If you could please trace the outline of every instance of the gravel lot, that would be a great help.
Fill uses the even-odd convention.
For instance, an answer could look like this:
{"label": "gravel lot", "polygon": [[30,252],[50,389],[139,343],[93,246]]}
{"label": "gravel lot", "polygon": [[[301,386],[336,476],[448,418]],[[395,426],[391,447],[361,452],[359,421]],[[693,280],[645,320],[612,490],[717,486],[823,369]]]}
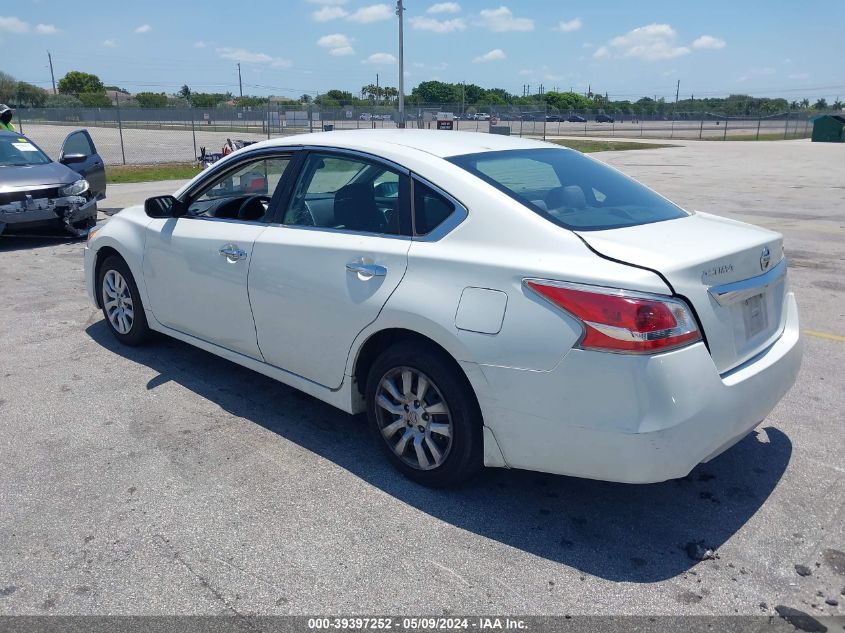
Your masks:
{"label": "gravel lot", "polygon": [[[397,476],[371,441],[364,423],[271,380],[173,340],[163,338],[145,349],[118,348],[84,293],[80,242],[0,238],[0,426],[0,614],[334,613],[670,614],[771,614],[782,604],[822,618],[845,615],[845,281],[845,146],[789,142],[690,142],[678,147],[597,155],[685,206],[757,223],[783,232],[805,333],[805,361],[797,385],[752,436],[684,479],[648,486],[629,486],[514,471],[488,471],[472,485],[457,491],[429,491]],[[112,186],[108,207],[175,190],[176,183]],[[698,561],[687,555],[697,542],[716,551],[717,559]]]}

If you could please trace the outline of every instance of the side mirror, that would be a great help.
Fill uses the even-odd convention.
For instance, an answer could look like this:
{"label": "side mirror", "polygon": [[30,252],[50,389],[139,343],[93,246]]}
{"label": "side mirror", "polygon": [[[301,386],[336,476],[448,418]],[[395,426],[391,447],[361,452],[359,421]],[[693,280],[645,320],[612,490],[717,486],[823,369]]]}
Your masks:
{"label": "side mirror", "polygon": [[398,196],[398,188],[399,190],[398,182],[386,181],[388,182],[382,182],[375,186],[374,191],[374,195],[377,197],[389,198]]}
{"label": "side mirror", "polygon": [[63,154],[61,157],[59,162],[63,164],[71,164],[84,162],[88,157],[87,155],[79,153],[75,153],[71,154]]}
{"label": "side mirror", "polygon": [[152,218],[175,218],[183,216],[186,211],[185,205],[172,195],[164,195],[149,198],[145,201],[144,206],[146,215]]}

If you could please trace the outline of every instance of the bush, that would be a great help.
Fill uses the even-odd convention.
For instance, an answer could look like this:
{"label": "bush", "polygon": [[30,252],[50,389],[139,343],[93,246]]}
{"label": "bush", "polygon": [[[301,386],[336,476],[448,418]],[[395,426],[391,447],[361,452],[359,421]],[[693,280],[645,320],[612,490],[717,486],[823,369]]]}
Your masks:
{"label": "bush", "polygon": [[54,95],[48,95],[46,102],[46,107],[56,107],[71,108],[82,107],[83,103],[77,98],[71,95],[59,94]]}

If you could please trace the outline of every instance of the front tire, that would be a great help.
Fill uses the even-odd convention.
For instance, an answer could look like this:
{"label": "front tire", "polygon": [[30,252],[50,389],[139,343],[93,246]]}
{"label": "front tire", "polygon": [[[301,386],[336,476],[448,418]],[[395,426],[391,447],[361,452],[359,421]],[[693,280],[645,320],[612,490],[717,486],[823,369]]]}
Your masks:
{"label": "front tire", "polygon": [[414,341],[399,343],[385,350],[376,360],[369,371],[365,393],[368,417],[373,432],[393,465],[406,476],[421,484],[434,487],[454,486],[463,483],[478,471],[483,464],[482,427],[481,414],[471,386],[458,365],[442,351],[429,344]]}
{"label": "front tire", "polygon": [[129,346],[137,346],[146,342],[150,333],[139,291],[129,268],[122,258],[113,255],[108,257],[99,268],[97,286],[106,323],[113,336],[120,342]]}

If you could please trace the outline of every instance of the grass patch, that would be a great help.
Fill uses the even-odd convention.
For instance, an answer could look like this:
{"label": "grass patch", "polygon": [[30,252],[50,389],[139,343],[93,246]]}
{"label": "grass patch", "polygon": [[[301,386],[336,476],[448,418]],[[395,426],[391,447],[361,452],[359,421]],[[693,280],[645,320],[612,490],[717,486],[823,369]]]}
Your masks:
{"label": "grass patch", "polygon": [[107,182],[111,184],[169,180],[180,180],[193,178],[201,171],[196,163],[163,163],[152,165],[115,165],[106,167]]}
{"label": "grass patch", "polygon": [[677,147],[677,145],[620,141],[586,140],[568,140],[552,140],[550,142],[586,153],[609,151],[639,150],[665,148],[670,147]]}

